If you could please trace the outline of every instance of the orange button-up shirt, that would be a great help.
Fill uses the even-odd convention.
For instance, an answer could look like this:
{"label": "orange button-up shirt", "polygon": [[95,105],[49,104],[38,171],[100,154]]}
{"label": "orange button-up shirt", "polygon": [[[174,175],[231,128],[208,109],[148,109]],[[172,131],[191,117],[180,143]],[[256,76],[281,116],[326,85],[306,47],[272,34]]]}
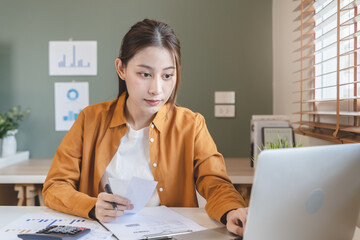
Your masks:
{"label": "orange button-up shirt", "polygon": [[[188,109],[176,106],[170,111],[170,104],[165,104],[158,112],[152,122],[149,129],[150,159],[154,180],[158,182],[157,189],[161,204],[170,207],[198,207],[196,189],[207,201],[205,208],[210,217],[220,221],[221,216],[231,209],[245,207],[245,202],[241,196],[236,190],[227,176],[223,156],[218,152],[215,144],[206,126],[203,116],[198,113],[194,113]],[[102,176],[121,143],[121,139],[128,129],[124,109],[126,99],[124,93],[118,99],[89,106],[80,112],[72,127],[66,135],[57,150],[43,188],[43,194],[46,205],[56,210],[71,214],[89,218],[89,212],[95,205],[99,191],[99,183]]]}

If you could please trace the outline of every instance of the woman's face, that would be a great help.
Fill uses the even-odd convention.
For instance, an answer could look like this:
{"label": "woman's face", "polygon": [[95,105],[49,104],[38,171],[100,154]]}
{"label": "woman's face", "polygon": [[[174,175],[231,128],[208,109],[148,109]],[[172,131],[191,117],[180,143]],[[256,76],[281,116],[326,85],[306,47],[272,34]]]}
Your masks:
{"label": "woman's face", "polygon": [[125,69],[123,66],[120,59],[115,60],[119,76],[126,82],[127,89],[129,96],[126,105],[131,114],[138,116],[147,116],[154,115],[168,100],[175,86],[176,80],[176,66],[174,56],[166,48],[160,47],[154,47],[150,46],[141,50],[131,59],[129,61]]}

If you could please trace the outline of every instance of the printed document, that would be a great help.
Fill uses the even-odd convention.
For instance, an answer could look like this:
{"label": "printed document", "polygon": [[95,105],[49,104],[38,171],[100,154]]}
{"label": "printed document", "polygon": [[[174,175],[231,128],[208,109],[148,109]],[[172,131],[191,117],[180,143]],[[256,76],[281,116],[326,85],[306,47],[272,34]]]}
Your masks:
{"label": "printed document", "polygon": [[156,207],[146,207],[136,214],[127,214],[120,216],[117,220],[107,223],[102,224],[107,228],[120,240],[132,240],[141,239],[148,235],[156,234],[161,235],[168,235],[172,233],[187,232],[193,232],[207,229],[189,219],[164,206],[160,206]]}
{"label": "printed document", "polygon": [[69,215],[61,213],[33,213],[31,214],[27,214],[10,223],[4,227],[0,229],[0,239],[15,240],[19,239],[17,236],[18,234],[33,233],[50,226],[55,225],[61,225],[81,227],[91,228],[91,232],[78,239],[80,240],[106,240],[111,239],[112,234],[108,231],[96,221],[79,217]]}

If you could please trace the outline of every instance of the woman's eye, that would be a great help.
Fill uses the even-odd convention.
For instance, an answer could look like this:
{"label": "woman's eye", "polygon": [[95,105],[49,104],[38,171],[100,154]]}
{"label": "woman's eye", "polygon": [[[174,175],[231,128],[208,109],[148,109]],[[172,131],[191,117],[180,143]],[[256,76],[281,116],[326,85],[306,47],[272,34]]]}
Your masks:
{"label": "woman's eye", "polygon": [[164,79],[171,79],[173,75],[171,74],[165,74],[163,75]]}
{"label": "woman's eye", "polygon": [[140,73],[141,76],[147,78],[151,76],[149,73]]}

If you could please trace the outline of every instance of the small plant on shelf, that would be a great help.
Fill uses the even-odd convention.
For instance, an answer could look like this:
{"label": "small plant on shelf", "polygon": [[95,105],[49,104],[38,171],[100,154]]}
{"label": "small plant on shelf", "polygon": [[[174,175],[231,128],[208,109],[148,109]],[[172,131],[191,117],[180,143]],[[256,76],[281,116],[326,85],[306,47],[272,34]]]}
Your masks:
{"label": "small plant on shelf", "polygon": [[[303,145],[300,143],[295,144],[293,143],[289,144],[287,140],[283,140],[279,135],[278,137],[278,141],[272,142],[267,142],[266,145],[262,145],[262,147],[260,147],[258,146],[260,152],[265,150],[272,149],[276,149],[291,148],[295,148],[300,147]],[[255,165],[258,156],[256,156],[251,158]]]}
{"label": "small plant on shelf", "polygon": [[289,144],[288,141],[281,139],[279,135],[278,140],[279,141],[273,142],[267,142],[267,144],[262,146],[262,150],[261,148],[260,151],[270,149],[274,149],[289,148],[300,147],[303,145],[298,143],[294,145],[293,143]]}
{"label": "small plant on shelf", "polygon": [[[0,139],[1,139],[12,134],[14,134],[17,132],[11,130],[17,130],[21,121],[22,121],[24,117],[28,115],[30,112],[30,110],[21,111],[21,110],[20,106],[16,106],[7,112],[3,113],[0,114]],[[16,132],[14,133],[10,133],[12,132]]]}

